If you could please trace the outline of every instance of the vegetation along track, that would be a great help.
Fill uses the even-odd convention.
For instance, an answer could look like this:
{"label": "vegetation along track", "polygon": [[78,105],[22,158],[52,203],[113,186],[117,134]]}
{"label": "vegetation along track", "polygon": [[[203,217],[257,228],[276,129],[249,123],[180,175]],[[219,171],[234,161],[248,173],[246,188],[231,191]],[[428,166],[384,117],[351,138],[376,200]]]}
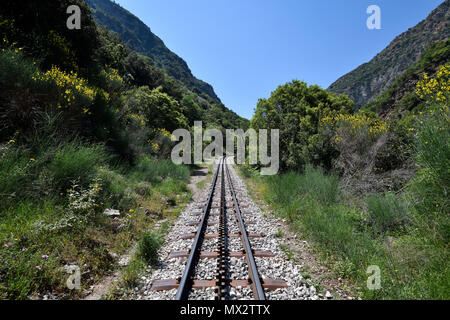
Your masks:
{"label": "vegetation along track", "polygon": [[[247,299],[266,300],[265,290],[272,290],[287,287],[287,283],[281,279],[261,279],[254,257],[272,258],[276,255],[269,251],[252,249],[249,238],[258,238],[263,236],[247,232],[245,225],[254,222],[244,220],[228,166],[224,158],[216,165],[216,170],[207,200],[202,211],[191,213],[195,217],[200,216],[200,220],[192,221],[189,225],[198,227],[197,233],[189,233],[181,235],[181,239],[194,239],[192,249],[184,251],[171,251],[170,258],[187,258],[184,272],[181,279],[165,279],[154,281],[151,290],[155,291],[166,290],[177,288],[175,299],[182,300],[194,298],[198,289],[211,288],[210,293],[204,297],[222,300],[231,300],[234,296],[232,288],[242,289]],[[233,258],[241,259],[245,257],[246,272],[236,271],[236,262]],[[216,245],[216,250],[212,251],[208,240],[215,240],[212,246]],[[207,280],[200,277],[205,274],[204,270],[208,270]],[[208,228],[214,226],[218,228]]]}

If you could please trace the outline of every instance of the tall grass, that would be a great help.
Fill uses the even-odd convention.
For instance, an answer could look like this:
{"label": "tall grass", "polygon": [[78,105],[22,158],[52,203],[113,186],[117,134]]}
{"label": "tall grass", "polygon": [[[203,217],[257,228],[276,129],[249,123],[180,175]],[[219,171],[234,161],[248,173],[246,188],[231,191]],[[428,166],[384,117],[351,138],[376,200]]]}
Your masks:
{"label": "tall grass", "polygon": [[[359,285],[361,296],[365,298],[402,299],[449,299],[450,272],[447,260],[449,256],[445,240],[450,229],[448,218],[440,215],[431,219],[422,219],[422,213],[413,207],[416,200],[408,193],[402,196],[391,193],[369,195],[362,207],[350,207],[339,191],[338,176],[325,174],[322,170],[308,166],[303,173],[287,173],[279,176],[261,177],[253,181],[264,184],[263,195],[268,203],[283,217],[289,220],[290,226],[313,240],[335,272],[341,276],[353,279]],[[366,285],[367,277],[366,271],[369,265],[378,265],[382,273],[382,290],[370,291]]]}
{"label": "tall grass", "polygon": [[336,202],[339,193],[338,184],[338,177],[334,175],[325,176],[323,171],[320,167],[316,169],[309,165],[305,167],[304,174],[300,175],[293,172],[280,176],[271,176],[268,181],[269,186],[273,193],[271,196],[271,200],[281,204],[288,204],[295,198],[301,195],[304,196],[312,196],[322,204],[331,204]]}
{"label": "tall grass", "polygon": [[[139,244],[140,260],[129,269],[140,270],[147,263],[153,263],[162,238],[152,233],[146,233],[154,220],[141,207],[166,215],[177,211],[168,203],[168,199],[184,201],[187,190],[186,183],[189,177],[189,169],[164,161],[142,157],[137,167],[125,167],[111,164],[111,155],[103,145],[75,140],[44,145],[39,141],[33,146],[24,147],[15,141],[0,145],[0,298],[25,299],[44,290],[74,294],[79,292],[68,292],[65,283],[68,276],[60,270],[65,264],[75,262],[85,271],[89,269],[92,277],[100,277],[112,267],[113,260],[109,252],[122,253],[130,247],[134,241],[141,237]],[[116,221],[101,214],[107,208],[119,209],[121,215]],[[82,286],[92,285],[91,280],[83,279]],[[90,212],[89,217],[78,212],[85,209]],[[71,198],[73,192],[67,190],[76,190],[75,199]]]}
{"label": "tall grass", "polygon": [[376,233],[385,233],[388,231],[396,231],[403,227],[410,222],[411,218],[406,200],[400,198],[391,193],[383,195],[374,194],[367,197],[368,218]]}
{"label": "tall grass", "polygon": [[185,181],[189,181],[190,172],[188,168],[184,166],[175,164],[170,160],[159,160],[144,156],[141,156],[138,160],[137,164],[130,174],[133,178],[150,182],[160,182],[164,180],[170,178]]}
{"label": "tall grass", "polygon": [[57,186],[64,191],[68,189],[74,181],[78,181],[82,185],[87,185],[91,182],[99,167],[106,164],[108,160],[108,155],[102,146],[98,145],[83,145],[78,142],[73,142],[62,145],[55,150],[54,157],[50,160],[49,169],[53,174],[54,179]]}
{"label": "tall grass", "polygon": [[84,187],[90,184],[96,175],[99,166],[104,165],[110,159],[102,145],[88,145],[77,140],[70,142],[62,142],[55,146],[49,146],[46,148],[34,148],[33,152],[31,148],[17,147],[13,143],[3,144],[0,151],[0,198],[6,203],[10,200],[26,198],[39,198],[45,195],[52,195],[55,197],[59,197],[61,193],[65,194],[75,181]]}

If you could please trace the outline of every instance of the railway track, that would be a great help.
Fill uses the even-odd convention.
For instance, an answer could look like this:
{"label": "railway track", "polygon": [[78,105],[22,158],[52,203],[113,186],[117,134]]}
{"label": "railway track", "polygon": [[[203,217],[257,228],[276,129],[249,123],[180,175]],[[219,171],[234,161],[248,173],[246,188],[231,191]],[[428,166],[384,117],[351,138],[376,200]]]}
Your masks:
{"label": "railway track", "polygon": [[245,220],[228,166],[223,157],[216,167],[208,197],[201,211],[191,213],[193,220],[187,224],[197,228],[196,232],[180,235],[180,240],[194,239],[190,250],[170,252],[169,259],[186,259],[185,269],[181,278],[175,279],[163,279],[154,281],[150,290],[157,291],[177,289],[175,300],[188,300],[195,291],[213,287],[216,300],[231,300],[235,296],[230,293],[237,289],[252,290],[247,296],[251,296],[254,300],[266,300],[266,290],[274,290],[287,287],[287,283],[281,279],[264,279],[260,276],[255,258],[265,258],[269,259],[275,256],[273,252],[252,248],[249,238],[261,238],[265,237],[259,234],[247,233],[246,226],[255,222]]}

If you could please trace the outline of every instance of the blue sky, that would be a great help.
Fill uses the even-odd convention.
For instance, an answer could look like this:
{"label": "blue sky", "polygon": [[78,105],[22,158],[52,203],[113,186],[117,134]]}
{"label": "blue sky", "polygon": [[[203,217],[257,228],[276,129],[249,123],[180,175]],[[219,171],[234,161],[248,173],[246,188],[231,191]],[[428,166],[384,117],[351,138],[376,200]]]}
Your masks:
{"label": "blue sky", "polygon": [[[398,35],[427,17],[427,15],[444,0],[340,0],[188,0],[114,0],[147,24],[155,34],[163,40],[167,47],[185,60],[196,77],[210,83],[224,104],[242,116],[251,119],[258,98],[268,97],[276,87],[293,79],[297,79],[326,88],[337,79],[372,58],[387,46]],[[367,7],[374,4],[381,8],[381,30],[367,30],[366,21],[369,16],[366,12]]]}

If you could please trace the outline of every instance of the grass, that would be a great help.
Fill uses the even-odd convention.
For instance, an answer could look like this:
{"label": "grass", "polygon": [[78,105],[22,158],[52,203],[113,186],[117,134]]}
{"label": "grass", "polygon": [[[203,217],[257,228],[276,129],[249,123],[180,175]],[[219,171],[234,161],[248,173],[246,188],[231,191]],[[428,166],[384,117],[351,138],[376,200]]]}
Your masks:
{"label": "grass", "polygon": [[57,147],[52,155],[46,152],[46,158],[52,157],[47,168],[52,174],[55,186],[56,186],[62,191],[69,189],[74,181],[78,181],[82,185],[88,185],[93,179],[98,167],[108,162],[108,156],[104,148],[100,145],[83,145],[79,142],[70,142]]}
{"label": "grass", "polygon": [[145,232],[141,237],[139,241],[138,252],[138,257],[144,261],[148,264],[156,264],[158,257],[157,253],[161,245],[164,241],[164,239],[160,233],[154,232]]}
{"label": "grass", "polygon": [[166,179],[170,178],[176,180],[180,180],[188,182],[190,177],[189,170],[186,170],[186,167],[176,165],[170,160],[159,160],[146,157],[141,157],[138,162],[136,166],[130,174],[134,179],[155,183],[160,182]]}
{"label": "grass", "polygon": [[375,232],[382,234],[384,233],[398,231],[410,223],[411,218],[409,213],[408,202],[396,196],[392,193],[388,193],[384,195],[375,194],[368,196],[366,201],[368,210],[367,211],[369,220]]}
{"label": "grass", "polygon": [[[164,242],[164,236],[167,232],[169,228],[168,222],[163,222],[158,230],[143,233],[138,242],[138,246],[136,252],[132,258],[129,265],[125,269],[122,275],[122,280],[121,284],[123,284],[125,290],[133,288],[139,284],[139,277],[142,273],[149,265],[151,266],[157,263],[158,259],[158,251]],[[119,294],[119,287],[114,288],[110,298],[114,299],[115,294]]]}
{"label": "grass", "polygon": [[295,254],[294,253],[289,246],[285,244],[281,244],[280,247],[280,248],[286,255],[289,260],[292,260],[293,259]]}
{"label": "grass", "polygon": [[[84,290],[116,267],[113,254],[122,255],[138,240],[143,261],[153,262],[160,241],[151,230],[157,219],[145,213],[146,208],[164,218],[173,219],[191,197],[187,187],[189,168],[158,160],[143,157],[139,159],[137,167],[129,168],[111,162],[107,152],[102,145],[86,144],[78,140],[35,150],[19,147],[12,143],[0,145],[0,254],[0,299],[27,299],[45,291],[63,294],[67,298],[78,297],[81,291],[71,291],[65,287],[69,276],[62,268],[67,264],[79,265],[82,273],[81,286]],[[115,220],[102,214],[106,208],[118,209],[122,214]],[[138,262],[133,262],[132,268],[138,269]]]}
{"label": "grass", "polygon": [[[448,223],[448,219],[441,215],[426,218],[413,204],[408,192],[402,195],[390,193],[369,195],[364,201],[355,202],[340,193],[338,176],[327,174],[322,170],[308,166],[303,173],[289,173],[277,176],[264,177],[251,173],[249,176],[258,196],[264,199],[275,213],[286,219],[293,230],[307,237],[313,243],[323,259],[338,276],[352,280],[361,297],[367,299],[449,299],[450,273],[448,265],[449,252],[441,230],[444,219]],[[372,291],[367,288],[366,283],[369,275],[365,273],[369,265],[378,265],[382,273],[382,290]]]}
{"label": "grass", "polygon": [[284,232],[282,230],[278,230],[276,234],[275,235],[276,237],[281,238],[284,236]]}

